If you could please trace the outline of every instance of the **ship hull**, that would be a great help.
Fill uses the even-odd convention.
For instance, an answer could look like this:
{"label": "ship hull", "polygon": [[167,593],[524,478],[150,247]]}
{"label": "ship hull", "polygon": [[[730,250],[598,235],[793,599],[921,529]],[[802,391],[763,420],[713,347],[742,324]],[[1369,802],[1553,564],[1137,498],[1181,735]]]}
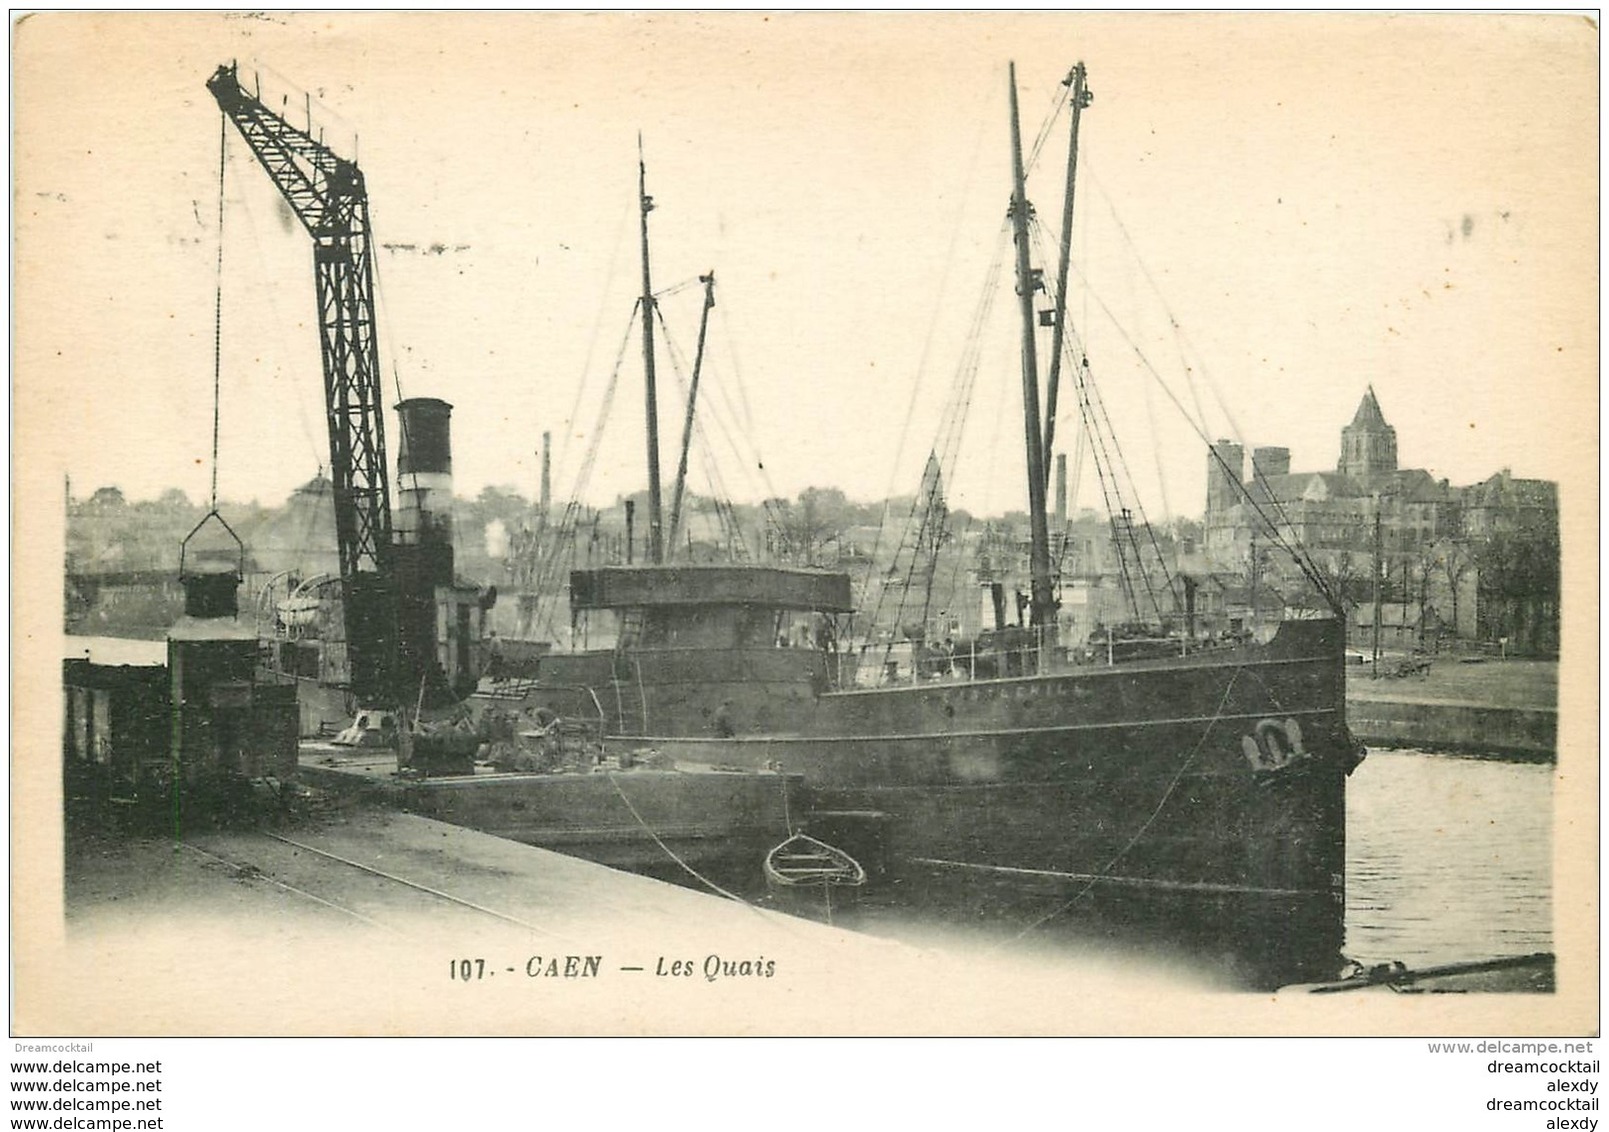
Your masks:
{"label": "ship hull", "polygon": [[821,695],[794,734],[612,736],[606,744],[617,749],[652,747],[685,762],[781,769],[804,779],[800,808],[811,831],[860,856],[876,878],[908,885],[1044,901],[1052,919],[1162,925],[1169,933],[1222,945],[1285,978],[1331,971],[1344,941],[1345,781],[1359,754],[1345,727],[1339,628],[1332,621],[1288,624],[1269,646],[1131,667],[1089,668],[1004,680],[941,682]]}

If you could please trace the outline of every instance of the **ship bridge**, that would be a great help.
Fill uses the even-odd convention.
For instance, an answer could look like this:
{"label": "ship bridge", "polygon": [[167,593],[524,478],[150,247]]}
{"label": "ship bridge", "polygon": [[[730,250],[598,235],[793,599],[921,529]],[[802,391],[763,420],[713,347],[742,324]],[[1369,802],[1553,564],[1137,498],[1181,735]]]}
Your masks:
{"label": "ship bridge", "polygon": [[779,610],[840,613],[853,611],[848,574],[818,570],[744,565],[682,565],[609,567],[571,572],[571,610],[681,607],[748,606]]}
{"label": "ship bridge", "polygon": [[618,616],[618,644],[629,647],[719,649],[742,649],[800,645],[825,647],[826,627],[835,614],[852,612],[850,581],[846,574],[807,569],[742,565],[644,566],[608,567],[571,573],[571,613],[584,621],[589,611],[605,611]]}
{"label": "ship bridge", "polygon": [[822,692],[853,680],[853,655],[843,652],[838,617],[853,612],[850,577],[840,572],[754,565],[608,566],[571,572],[572,633],[579,651],[545,654],[540,663],[540,681],[550,689],[580,689],[575,704],[553,703],[560,716],[601,715],[607,732],[616,735],[729,735],[746,731],[795,732]]}

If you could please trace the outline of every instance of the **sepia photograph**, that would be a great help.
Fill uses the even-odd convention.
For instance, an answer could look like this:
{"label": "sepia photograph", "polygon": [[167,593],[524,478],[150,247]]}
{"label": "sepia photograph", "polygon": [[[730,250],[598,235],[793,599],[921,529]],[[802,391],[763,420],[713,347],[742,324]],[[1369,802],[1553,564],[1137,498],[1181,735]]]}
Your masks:
{"label": "sepia photograph", "polygon": [[1453,1033],[1586,1038],[1599,1033],[1598,492],[1598,24],[1570,14],[43,12],[12,18],[12,494],[11,1031],[14,1038],[699,1036],[1434,1037]]}

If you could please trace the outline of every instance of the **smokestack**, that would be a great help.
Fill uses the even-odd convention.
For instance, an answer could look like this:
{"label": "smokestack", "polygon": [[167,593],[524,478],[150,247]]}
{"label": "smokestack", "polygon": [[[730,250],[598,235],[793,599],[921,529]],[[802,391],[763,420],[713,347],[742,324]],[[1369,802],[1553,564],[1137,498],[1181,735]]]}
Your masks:
{"label": "smokestack", "polygon": [[401,424],[401,437],[397,462],[399,509],[396,526],[397,540],[402,543],[451,543],[452,507],[452,475],[450,433],[451,404],[435,398],[412,398],[396,405]]}
{"label": "smokestack", "polygon": [[544,431],[542,439],[540,500],[541,515],[545,516],[549,514],[551,502],[551,431]]}
{"label": "smokestack", "polygon": [[411,398],[396,405],[402,430],[397,459],[397,495],[399,507],[395,523],[395,540],[399,547],[415,547],[423,594],[428,594],[431,587],[454,583],[452,519],[452,471],[450,432],[451,404],[436,398]]}
{"label": "smokestack", "polygon": [[1061,452],[1056,457],[1055,516],[1055,520],[1060,529],[1065,529],[1067,521],[1067,455]]}

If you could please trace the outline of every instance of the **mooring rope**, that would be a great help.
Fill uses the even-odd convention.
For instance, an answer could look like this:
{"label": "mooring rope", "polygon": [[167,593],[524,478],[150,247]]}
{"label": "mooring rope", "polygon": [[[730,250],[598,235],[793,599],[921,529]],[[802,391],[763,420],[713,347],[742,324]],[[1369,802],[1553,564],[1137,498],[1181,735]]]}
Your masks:
{"label": "mooring rope", "polygon": [[743,898],[727,890],[702,875],[671,849],[645,820],[620,787],[613,773],[606,775],[615,791],[637,822],[667,856],[686,872],[715,892],[728,899],[752,907]]}
{"label": "mooring rope", "polygon": [[1237,666],[1212,717],[1207,723],[1202,735],[1174,775],[1156,806],[1127,843],[1082,888],[1063,904],[1033,922],[999,946],[1003,947],[1020,940],[1046,923],[1064,914],[1093,889],[1094,885],[1110,873],[1145,834],[1165,807],[1188,769],[1193,763],[1214,727],[1222,716],[1234,687],[1244,669]]}
{"label": "mooring rope", "polygon": [[[668,846],[654,829],[645,820],[621,788],[614,773],[607,773],[606,777],[628,810],[641,827],[673,862],[691,876],[719,895],[737,903],[786,930],[785,917],[762,908],[722,887],[700,873]],[[784,778],[784,791],[787,782]]]}

